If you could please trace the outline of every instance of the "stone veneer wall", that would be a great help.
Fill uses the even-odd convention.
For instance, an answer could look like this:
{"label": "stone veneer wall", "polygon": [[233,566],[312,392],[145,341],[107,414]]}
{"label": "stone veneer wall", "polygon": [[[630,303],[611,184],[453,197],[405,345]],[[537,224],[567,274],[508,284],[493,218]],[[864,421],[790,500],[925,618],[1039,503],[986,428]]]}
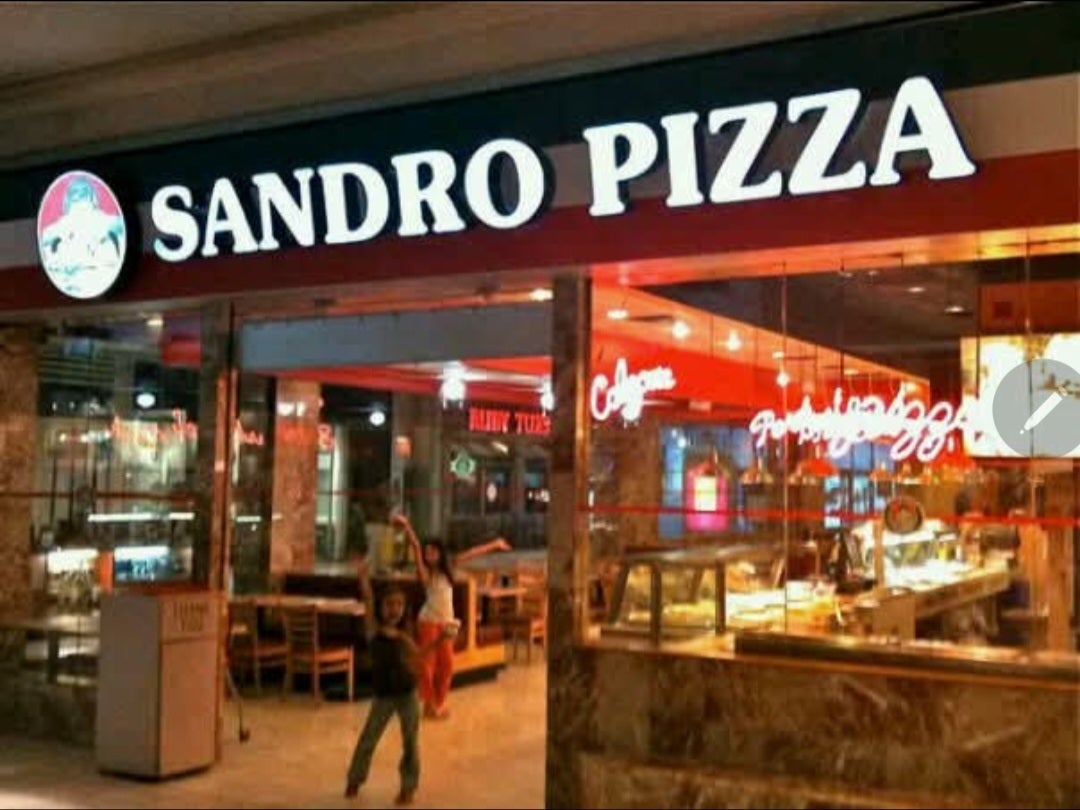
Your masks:
{"label": "stone veneer wall", "polygon": [[1012,806],[1062,808],[1080,806],[1080,741],[1077,734],[1080,694],[1076,687],[923,677],[909,673],[814,665],[797,661],[780,663],[739,661],[599,649],[577,649],[570,672],[549,689],[560,701],[559,714],[578,712],[573,724],[576,764],[566,775],[577,783],[552,785],[562,777],[549,769],[549,796],[574,797],[570,805],[584,808],[773,807],[873,807]]}
{"label": "stone veneer wall", "polygon": [[303,415],[275,415],[272,511],[274,516],[271,533],[270,574],[278,574],[293,570],[308,571],[314,567],[317,473],[318,431],[320,388],[318,383],[279,379],[276,399],[278,404],[303,405]]}
{"label": "stone veneer wall", "polygon": [[28,609],[30,604],[30,567],[29,563],[32,503],[28,497],[10,493],[30,493],[34,488],[34,480],[37,434],[38,366],[39,347],[34,330],[18,328],[0,329],[0,496],[0,530],[0,612]]}

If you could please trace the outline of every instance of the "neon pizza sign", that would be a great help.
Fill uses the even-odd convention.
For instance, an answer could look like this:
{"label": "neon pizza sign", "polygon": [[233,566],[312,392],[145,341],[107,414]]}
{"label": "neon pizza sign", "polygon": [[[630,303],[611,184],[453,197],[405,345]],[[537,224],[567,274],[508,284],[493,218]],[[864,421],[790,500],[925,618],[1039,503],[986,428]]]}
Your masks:
{"label": "neon pizza sign", "polygon": [[833,458],[843,457],[858,443],[892,440],[891,457],[895,462],[913,458],[924,463],[932,462],[944,451],[949,437],[954,431],[960,430],[970,434],[977,431],[977,421],[968,403],[956,406],[949,402],[941,401],[928,405],[922,401],[906,398],[902,388],[888,405],[880,396],[850,397],[845,400],[843,392],[837,388],[830,406],[817,411],[807,395],[798,409],[784,416],[771,409],[761,410],[751,420],[749,429],[757,449],[763,448],[768,440],[780,440],[793,435],[800,444],[824,443],[828,454]]}

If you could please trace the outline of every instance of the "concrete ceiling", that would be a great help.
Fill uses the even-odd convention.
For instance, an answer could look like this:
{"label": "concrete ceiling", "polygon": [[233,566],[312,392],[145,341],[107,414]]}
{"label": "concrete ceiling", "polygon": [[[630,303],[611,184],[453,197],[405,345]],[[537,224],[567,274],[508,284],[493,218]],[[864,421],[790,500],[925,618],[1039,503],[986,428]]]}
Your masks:
{"label": "concrete ceiling", "polygon": [[0,56],[0,170],[126,147],[294,121],[332,112],[420,100],[763,41],[972,4],[959,2],[651,2],[615,2],[96,2],[0,3],[0,29],[7,35]]}

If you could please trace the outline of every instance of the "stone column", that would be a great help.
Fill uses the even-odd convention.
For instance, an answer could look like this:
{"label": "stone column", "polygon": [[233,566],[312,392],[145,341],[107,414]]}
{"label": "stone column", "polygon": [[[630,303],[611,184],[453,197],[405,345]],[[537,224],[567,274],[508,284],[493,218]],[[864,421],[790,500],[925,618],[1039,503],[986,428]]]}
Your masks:
{"label": "stone column", "polygon": [[294,570],[312,571],[315,560],[315,538],[318,434],[320,389],[319,383],[279,379],[277,387],[277,406],[274,418],[273,519],[271,533],[270,569],[272,576]]}
{"label": "stone column", "polygon": [[34,487],[34,469],[37,438],[38,370],[39,347],[36,330],[28,328],[2,328],[0,332],[0,612],[28,610],[31,605],[29,557],[33,502],[29,496]]}
{"label": "stone column", "polygon": [[584,640],[587,616],[587,587],[589,564],[589,520],[582,508],[587,503],[590,426],[587,399],[591,318],[591,284],[583,274],[566,274],[554,284],[552,352],[554,393],[557,402],[552,421],[550,477],[551,502],[548,523],[548,705],[545,804],[547,808],[575,808],[582,793],[578,745],[588,735],[582,725],[590,715],[584,709],[589,699],[591,676],[579,670],[574,644]]}
{"label": "stone column", "polygon": [[193,540],[193,581],[212,590],[223,590],[228,548],[228,445],[231,440],[231,426],[234,421],[236,382],[231,360],[231,308],[228,304],[205,308],[201,313],[201,348],[197,456],[197,478],[195,486],[195,528]]}

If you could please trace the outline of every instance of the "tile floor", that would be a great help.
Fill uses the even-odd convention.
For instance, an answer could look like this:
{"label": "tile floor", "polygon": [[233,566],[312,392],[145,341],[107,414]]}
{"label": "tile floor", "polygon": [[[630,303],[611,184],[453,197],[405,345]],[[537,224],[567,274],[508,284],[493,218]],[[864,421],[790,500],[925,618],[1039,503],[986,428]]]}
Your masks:
{"label": "tile floor", "polygon": [[[275,696],[245,701],[245,718],[253,733],[247,744],[238,743],[235,706],[227,705],[224,754],[220,764],[201,774],[152,784],[104,776],[96,771],[92,751],[21,739],[0,739],[0,808],[299,808],[391,807],[398,787],[397,764],[401,749],[397,724],[392,722],[375,757],[370,779],[355,801],[342,798],[346,765],[367,710],[367,700],[350,706],[334,702],[315,703],[300,694],[283,701]],[[461,688],[451,693],[451,717],[445,721],[424,722],[421,732],[422,781],[414,806],[420,808],[542,808],[546,714],[545,661],[535,661],[529,666],[511,664],[493,681]]]}

